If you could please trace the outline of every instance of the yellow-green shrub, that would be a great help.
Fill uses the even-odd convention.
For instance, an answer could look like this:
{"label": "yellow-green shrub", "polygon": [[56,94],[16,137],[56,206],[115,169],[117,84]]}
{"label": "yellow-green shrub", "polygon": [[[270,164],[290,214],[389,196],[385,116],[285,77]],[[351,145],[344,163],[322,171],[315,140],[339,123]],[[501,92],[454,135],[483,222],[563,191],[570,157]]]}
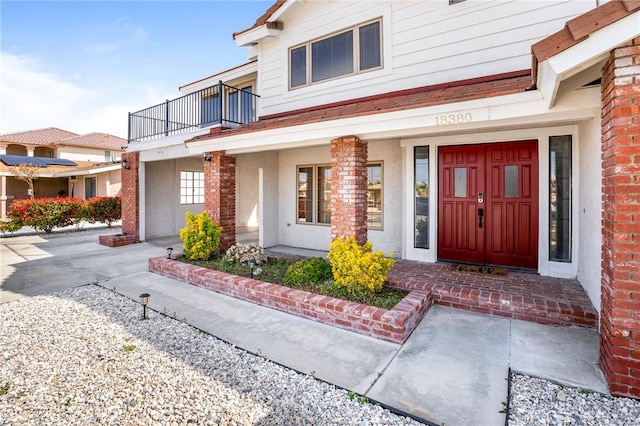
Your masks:
{"label": "yellow-green shrub", "polygon": [[347,288],[350,292],[355,293],[365,290],[372,292],[376,292],[381,290],[389,272],[394,264],[393,254],[390,254],[390,258],[385,257],[383,251],[372,253],[372,243],[368,242],[361,246],[357,244],[355,238],[351,236],[346,239],[338,238],[333,241],[328,257],[330,260],[335,285],[341,287]]}
{"label": "yellow-green shrub", "polygon": [[186,212],[186,226],[180,230],[180,237],[184,242],[183,250],[186,257],[191,260],[208,260],[216,251],[220,244],[220,239],[223,229],[215,222],[210,219],[207,211],[196,215]]}

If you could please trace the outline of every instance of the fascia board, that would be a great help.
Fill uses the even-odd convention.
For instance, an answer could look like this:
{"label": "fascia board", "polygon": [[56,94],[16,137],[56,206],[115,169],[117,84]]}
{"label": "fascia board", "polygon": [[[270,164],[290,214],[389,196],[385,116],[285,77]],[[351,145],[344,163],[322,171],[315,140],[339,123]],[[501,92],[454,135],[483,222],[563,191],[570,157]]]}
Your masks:
{"label": "fascia board", "polygon": [[169,146],[161,148],[150,149],[140,152],[139,162],[145,162],[158,161],[182,158],[194,156],[186,147],[184,143],[179,143],[181,144]]}
{"label": "fascia board", "polygon": [[206,128],[201,130],[174,135],[148,141],[130,143],[127,147],[126,152],[142,152],[154,149],[162,149],[177,145],[182,145],[185,141],[198,136],[204,135],[210,132],[210,128]]}
{"label": "fascia board", "polygon": [[262,39],[269,37],[274,37],[278,36],[282,33],[282,29],[268,28],[267,29],[267,25],[262,25],[237,36],[235,40],[238,47],[242,47],[252,45],[256,43]]}
{"label": "fascia board", "polygon": [[[230,153],[240,153],[318,144],[326,144],[328,140],[347,134],[356,134],[364,139],[410,136],[417,134],[440,134],[470,131],[475,129],[499,126],[515,125],[522,123],[543,125],[549,122],[578,121],[593,118],[597,110],[590,108],[557,108],[550,111],[540,93],[532,91],[498,97],[408,110],[349,118],[229,136],[187,143],[187,149],[194,154],[201,154],[208,151],[224,150]],[[473,117],[473,121],[463,124],[437,125],[437,117],[460,113],[469,113]]]}
{"label": "fascia board", "polygon": [[112,171],[116,171],[121,169],[120,163],[113,165],[98,167],[86,170],[61,172],[55,173],[51,176],[55,178],[60,177],[65,177],[76,176],[89,175],[103,173]]}

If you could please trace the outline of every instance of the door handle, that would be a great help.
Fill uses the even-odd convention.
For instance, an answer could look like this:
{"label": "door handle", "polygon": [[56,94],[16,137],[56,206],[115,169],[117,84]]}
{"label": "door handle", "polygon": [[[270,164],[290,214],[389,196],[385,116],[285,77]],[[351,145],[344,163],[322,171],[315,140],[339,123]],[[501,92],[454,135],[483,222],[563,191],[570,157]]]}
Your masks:
{"label": "door handle", "polygon": [[484,210],[483,208],[479,208],[478,211],[479,224],[479,228],[483,228],[483,222],[482,224],[484,214]]}

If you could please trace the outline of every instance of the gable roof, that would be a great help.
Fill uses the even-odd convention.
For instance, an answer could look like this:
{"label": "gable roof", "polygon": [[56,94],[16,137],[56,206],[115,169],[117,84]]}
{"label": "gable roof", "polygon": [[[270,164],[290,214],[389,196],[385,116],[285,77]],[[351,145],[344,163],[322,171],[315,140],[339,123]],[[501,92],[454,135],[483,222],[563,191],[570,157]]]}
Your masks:
{"label": "gable roof", "polygon": [[576,45],[587,38],[596,31],[614,23],[640,10],[640,1],[636,0],[618,0],[616,1],[611,1],[568,21],[563,29],[556,33],[532,45],[532,51],[535,61],[541,62],[566,50]]}
{"label": "gable roof", "polygon": [[[532,80],[542,94],[549,108],[553,106],[562,90],[577,88],[597,79],[601,74],[601,66],[609,57],[612,50],[626,44],[640,35],[640,0],[619,0],[611,1],[568,21],[563,29],[532,45]],[[572,78],[580,75],[582,76],[570,83]]]}
{"label": "gable roof", "polygon": [[47,128],[11,133],[0,135],[0,141],[22,143],[49,145],[70,137],[78,136],[78,134],[57,128],[51,127],[52,128]]}
{"label": "gable roof", "polygon": [[127,140],[112,135],[101,133],[90,133],[83,135],[52,127],[52,128],[39,129],[0,135],[0,142],[10,142],[37,145],[72,146],[77,146],[118,151],[124,151],[122,147],[127,145]]}
{"label": "gable roof", "polygon": [[276,2],[261,16],[257,19],[253,26],[243,30],[233,33],[232,35],[235,40],[237,36],[242,34],[266,24],[268,20],[276,11],[282,7],[287,0],[276,0]]}
{"label": "gable roof", "polygon": [[123,151],[122,147],[126,147],[127,143],[127,140],[111,135],[102,133],[90,133],[88,134],[75,136],[61,140],[56,145],[80,146],[84,147],[97,148],[118,151]]}

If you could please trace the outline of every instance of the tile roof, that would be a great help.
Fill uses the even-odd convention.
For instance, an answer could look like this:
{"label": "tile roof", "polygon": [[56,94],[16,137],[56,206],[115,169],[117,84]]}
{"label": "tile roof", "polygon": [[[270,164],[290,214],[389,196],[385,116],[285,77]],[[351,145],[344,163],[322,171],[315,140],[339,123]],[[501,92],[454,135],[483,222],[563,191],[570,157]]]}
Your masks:
{"label": "tile roof", "polygon": [[226,129],[219,133],[213,133],[195,137],[185,142],[192,142],[228,136],[333,120],[413,109],[486,98],[522,92],[530,88],[532,84],[530,69],[517,72],[441,84],[394,92],[300,110],[287,112],[282,114],[261,117],[258,121],[246,124],[236,128]]}
{"label": "tile roof", "polygon": [[256,21],[253,26],[243,30],[233,33],[233,37],[234,39],[239,35],[258,27],[264,25],[267,21],[287,0],[277,0],[261,17],[259,17]]}
{"label": "tile roof", "polygon": [[615,1],[610,1],[594,9],[568,21],[563,29],[556,33],[532,45],[532,52],[534,59],[534,69],[537,68],[536,62],[542,62],[566,50],[582,41],[593,33],[640,10],[640,0],[617,0]]}
{"label": "tile roof", "polygon": [[12,142],[49,145],[66,138],[77,136],[79,134],[51,127],[51,128],[39,129],[20,132],[11,133],[0,135],[0,142]]}
{"label": "tile roof", "polygon": [[127,140],[112,135],[101,133],[92,133],[81,135],[56,128],[46,128],[0,135],[0,142],[18,143],[40,145],[58,145],[77,146],[118,151],[123,151],[122,147],[127,145]]}
{"label": "tile roof", "polygon": [[101,133],[88,133],[90,134],[80,135],[64,139],[56,143],[56,145],[79,146],[104,149],[118,151],[123,151],[122,147],[126,147],[128,141],[124,139],[112,135]]}

